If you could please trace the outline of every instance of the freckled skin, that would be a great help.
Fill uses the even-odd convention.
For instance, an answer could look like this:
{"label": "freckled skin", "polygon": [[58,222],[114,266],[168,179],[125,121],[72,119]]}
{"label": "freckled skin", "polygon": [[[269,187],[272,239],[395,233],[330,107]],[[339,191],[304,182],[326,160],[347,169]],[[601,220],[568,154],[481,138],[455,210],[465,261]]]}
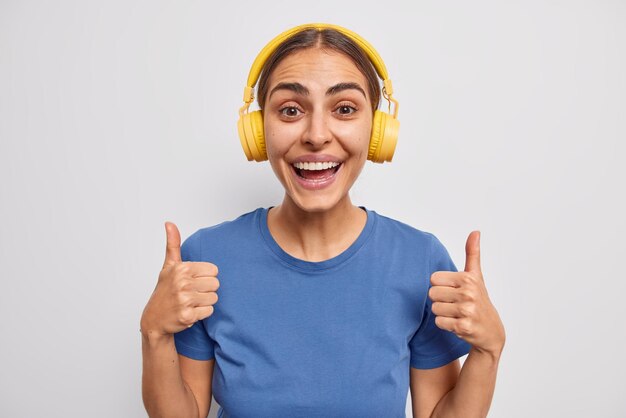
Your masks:
{"label": "freckled skin", "polygon": [[[307,97],[288,90],[278,90],[267,97],[264,109],[264,126],[268,158],[273,170],[285,189],[286,194],[284,204],[293,204],[306,212],[322,212],[351,205],[348,192],[359,175],[366,161],[372,124],[372,111],[370,99],[367,92],[367,80],[350,58],[340,53],[312,48],[297,52],[287,57],[277,65],[269,79],[268,94],[279,82],[298,82],[309,90]],[[299,156],[313,153],[330,154],[344,161],[333,184],[323,189],[313,191],[305,189],[296,182],[291,171],[291,162]],[[355,89],[346,90],[327,97],[326,92],[329,87],[346,82],[358,83],[366,95]],[[279,111],[286,106],[298,108],[298,116],[290,119]],[[339,112],[337,108],[345,105],[358,109],[348,116]]]}

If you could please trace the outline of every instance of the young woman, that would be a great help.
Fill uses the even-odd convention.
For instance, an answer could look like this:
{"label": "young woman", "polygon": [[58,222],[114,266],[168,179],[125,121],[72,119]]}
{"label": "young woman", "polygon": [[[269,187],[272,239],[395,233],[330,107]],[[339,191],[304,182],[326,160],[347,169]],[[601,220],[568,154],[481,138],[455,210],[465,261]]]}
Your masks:
{"label": "young woman", "polygon": [[[488,297],[480,269],[479,231],[472,232],[467,241],[465,270],[459,273],[444,246],[432,233],[421,231],[352,203],[349,194],[367,159],[380,162],[392,159],[397,131],[395,116],[377,110],[381,91],[376,73],[383,78],[383,96],[395,102],[383,62],[368,42],[346,29],[330,25],[315,24],[296,27],[276,37],[260,54],[252,68],[241,113],[240,136],[248,159],[267,160],[286,191],[279,205],[257,209],[228,222],[198,230],[182,243],[176,225],[166,222],[167,246],[165,261],[157,285],[140,319],[143,341],[143,399],[150,416],[206,417],[213,394],[221,407],[218,416],[235,418],[296,417],[403,417],[410,384],[414,417],[486,417],[495,386],[497,368],[505,340],[504,326]],[[258,100],[261,112],[246,114],[259,73]],[[458,358],[469,353],[461,370]]]}

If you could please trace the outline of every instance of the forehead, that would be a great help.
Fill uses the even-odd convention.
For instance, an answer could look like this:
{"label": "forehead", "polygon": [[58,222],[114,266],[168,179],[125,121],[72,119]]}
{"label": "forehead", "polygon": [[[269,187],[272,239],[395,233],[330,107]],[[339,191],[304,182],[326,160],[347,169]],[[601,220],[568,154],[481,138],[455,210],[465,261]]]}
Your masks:
{"label": "forehead", "polygon": [[331,50],[326,50],[318,48],[309,48],[304,50],[291,54],[280,61],[269,76],[268,84],[270,89],[280,82],[291,81],[297,81],[305,85],[310,84],[320,84],[321,87],[334,85],[341,82],[356,82],[360,84],[366,92],[367,81],[365,77],[354,63],[351,58],[339,52]]}

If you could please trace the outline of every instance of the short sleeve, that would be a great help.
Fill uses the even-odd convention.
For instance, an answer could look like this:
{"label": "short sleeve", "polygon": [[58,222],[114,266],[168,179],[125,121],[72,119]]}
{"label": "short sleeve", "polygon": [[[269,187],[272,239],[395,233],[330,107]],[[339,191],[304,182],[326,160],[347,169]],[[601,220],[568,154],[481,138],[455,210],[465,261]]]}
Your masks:
{"label": "short sleeve", "polygon": [[[196,360],[209,360],[214,358],[214,343],[207,333],[203,320],[193,323],[193,326],[184,330],[174,334],[174,340],[177,353]],[[183,262],[188,261],[196,261],[200,252],[199,243],[199,234],[197,233],[187,238],[181,246],[181,258]]]}
{"label": "short sleeve", "polygon": [[[429,369],[443,366],[460,357],[469,353],[471,345],[453,333],[439,328],[435,323],[435,316],[431,311],[432,302],[426,291],[424,309],[421,324],[409,343],[411,353],[410,366],[419,369]],[[431,249],[428,281],[430,290],[430,275],[436,271],[458,271],[447,250],[439,240],[431,233]]]}

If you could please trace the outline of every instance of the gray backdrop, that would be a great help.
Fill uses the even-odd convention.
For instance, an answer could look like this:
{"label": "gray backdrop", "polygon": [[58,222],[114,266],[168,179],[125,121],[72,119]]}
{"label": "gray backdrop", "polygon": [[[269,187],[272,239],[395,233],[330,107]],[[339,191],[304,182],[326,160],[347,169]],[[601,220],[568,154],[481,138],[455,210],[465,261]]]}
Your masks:
{"label": "gray backdrop", "polygon": [[299,2],[101,1],[0,1],[0,305],[1,327],[0,417],[143,417],[139,317],[156,283],[165,250],[164,220],[176,222],[184,239],[196,230],[281,201],[283,191],[267,163],[247,163],[237,138],[236,121],[248,68],[258,51],[277,33],[300,23],[319,21],[344,25],[368,39],[385,59],[400,103],[401,133],[393,164],[367,164],[352,192],[353,202],[438,235],[461,270],[465,262],[464,243],[471,229],[482,230],[482,266],[490,296],[500,313],[508,334],[490,417],[623,417],[626,413],[623,354],[626,350],[623,255],[625,248],[624,158],[626,131],[626,3],[622,1],[539,1]]}

